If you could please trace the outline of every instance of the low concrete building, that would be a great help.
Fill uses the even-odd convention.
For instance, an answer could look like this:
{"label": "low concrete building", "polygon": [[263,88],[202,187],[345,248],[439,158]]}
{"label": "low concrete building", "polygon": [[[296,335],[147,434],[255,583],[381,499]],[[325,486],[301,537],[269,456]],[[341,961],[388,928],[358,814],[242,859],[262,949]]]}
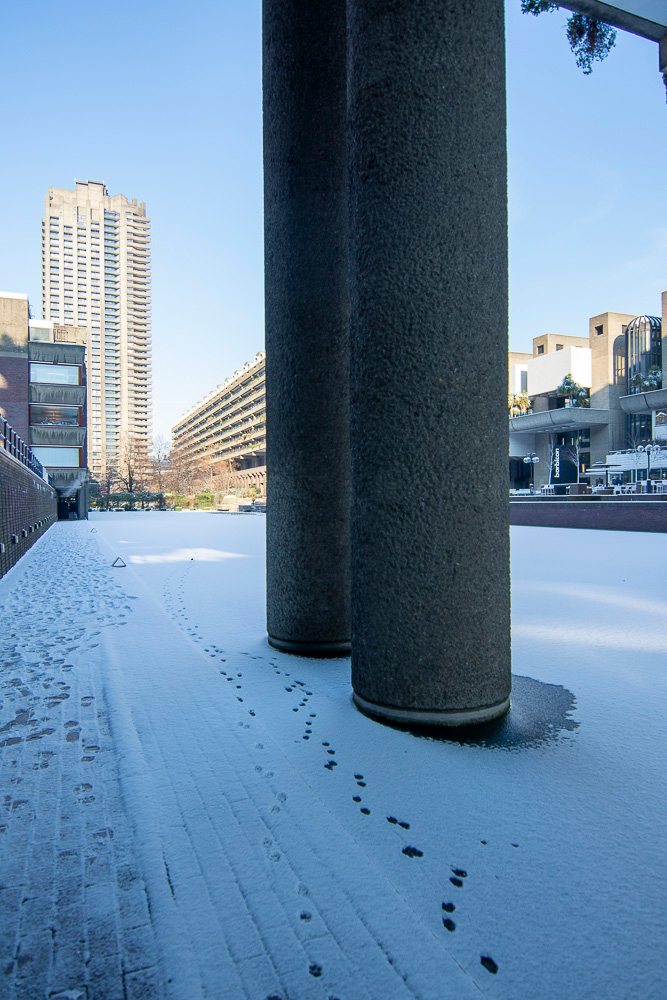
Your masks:
{"label": "low concrete building", "polygon": [[247,363],[188,411],[173,429],[173,457],[195,463],[200,472],[208,471],[220,489],[256,485],[262,493],[266,491],[266,415],[265,392],[265,353],[259,352],[253,361]]}
{"label": "low concrete building", "polygon": [[[647,459],[636,449],[652,441],[667,440],[667,389],[661,388],[642,391],[649,373],[658,369],[662,374],[667,351],[664,347],[667,295],[662,295],[662,317],[639,316],[608,311],[590,318],[588,338],[554,336],[549,334],[533,339],[533,355],[510,353],[509,376],[510,395],[523,394],[527,411],[510,415],[510,485],[516,487],[530,486],[530,464],[524,463],[524,457],[534,453],[540,460],[534,467],[535,485],[572,483],[592,465],[617,465],[614,473],[627,479],[633,470],[647,470]],[[568,374],[586,393],[581,399],[569,399],[557,390]],[[633,456],[620,462],[609,457],[620,453]],[[654,468],[658,468],[661,459],[658,455]]]}

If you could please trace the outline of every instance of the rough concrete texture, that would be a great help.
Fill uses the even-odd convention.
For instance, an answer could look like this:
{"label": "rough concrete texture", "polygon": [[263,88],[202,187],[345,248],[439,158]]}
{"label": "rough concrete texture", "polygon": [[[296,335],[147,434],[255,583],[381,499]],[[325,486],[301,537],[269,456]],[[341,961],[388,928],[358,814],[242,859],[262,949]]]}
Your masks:
{"label": "rough concrete texture", "polygon": [[378,705],[425,711],[476,709],[504,701],[510,686],[506,380],[507,364],[507,264],[504,33],[502,0],[421,0],[353,0],[348,6],[350,213],[352,524],[353,683],[356,694]]}
{"label": "rough concrete texture", "polygon": [[337,654],[349,648],[349,363],[345,162],[345,0],[310,6],[291,0],[268,0],[264,5],[264,133],[267,397],[267,466],[270,494],[268,517],[268,631],[272,642],[307,655]]}

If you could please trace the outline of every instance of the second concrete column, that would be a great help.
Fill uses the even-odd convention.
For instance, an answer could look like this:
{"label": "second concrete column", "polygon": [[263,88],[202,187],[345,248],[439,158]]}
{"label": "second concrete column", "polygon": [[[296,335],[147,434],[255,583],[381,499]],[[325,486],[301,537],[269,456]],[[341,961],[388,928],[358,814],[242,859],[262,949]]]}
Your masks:
{"label": "second concrete column", "polygon": [[353,687],[356,704],[367,713],[406,722],[454,725],[485,721],[507,711],[510,691],[507,362],[507,266],[504,29],[502,0],[350,0],[348,5],[352,443],[353,483],[352,533]]}

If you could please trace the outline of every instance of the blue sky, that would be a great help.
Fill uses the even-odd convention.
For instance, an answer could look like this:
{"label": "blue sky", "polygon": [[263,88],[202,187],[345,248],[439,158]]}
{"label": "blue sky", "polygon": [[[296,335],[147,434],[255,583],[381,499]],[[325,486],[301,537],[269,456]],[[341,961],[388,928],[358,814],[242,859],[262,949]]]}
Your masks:
{"label": "blue sky", "polygon": [[[261,12],[259,0],[194,0],[189,4],[142,2],[87,6],[55,0],[25,0],[0,10],[0,35],[11,40],[0,65],[0,103],[3,139],[0,161],[0,289],[29,293],[35,315],[40,315],[40,223],[47,186],[71,187],[75,178],[105,180],[110,191],[146,201],[153,237],[153,360],[154,430],[166,435],[183,412],[263,347],[263,272],[261,148]],[[576,67],[563,30],[567,11],[535,17],[519,14],[520,0],[507,0],[510,265],[510,345],[517,350],[530,350],[532,337],[544,332],[587,335],[587,317],[604,310],[659,313],[661,291],[667,287],[667,209],[666,205],[667,111],[655,44],[620,32],[615,50],[586,78]]]}

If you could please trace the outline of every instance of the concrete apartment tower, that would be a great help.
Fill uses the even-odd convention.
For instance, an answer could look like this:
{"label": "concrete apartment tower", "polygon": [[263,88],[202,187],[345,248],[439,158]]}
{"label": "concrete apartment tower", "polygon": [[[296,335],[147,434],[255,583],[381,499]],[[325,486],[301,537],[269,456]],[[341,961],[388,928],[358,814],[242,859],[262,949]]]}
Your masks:
{"label": "concrete apartment tower", "polygon": [[144,204],[120,194],[110,197],[103,181],[76,181],[74,191],[50,187],[46,195],[42,234],[42,279],[43,317],[56,323],[87,328],[89,465],[94,476],[102,475],[107,468],[120,465],[127,442],[148,451],[151,432],[150,236],[150,224]]}

